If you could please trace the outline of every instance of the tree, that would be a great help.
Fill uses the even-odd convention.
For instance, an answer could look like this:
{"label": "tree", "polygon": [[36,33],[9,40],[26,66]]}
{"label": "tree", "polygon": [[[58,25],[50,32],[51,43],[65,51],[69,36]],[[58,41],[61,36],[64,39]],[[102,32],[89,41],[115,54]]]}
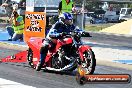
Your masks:
{"label": "tree", "polygon": [[[85,10],[86,8],[88,11],[92,11],[98,8],[99,10],[99,0],[86,0],[85,6]],[[75,4],[78,5],[82,6],[82,4],[83,0],[74,0]]]}

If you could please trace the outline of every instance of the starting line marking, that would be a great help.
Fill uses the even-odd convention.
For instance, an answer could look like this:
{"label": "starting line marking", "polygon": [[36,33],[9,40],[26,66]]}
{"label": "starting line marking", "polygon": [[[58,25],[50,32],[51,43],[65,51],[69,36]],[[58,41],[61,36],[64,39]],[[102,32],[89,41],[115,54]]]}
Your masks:
{"label": "starting line marking", "polygon": [[1,78],[0,79],[0,88],[37,88],[35,87],[34,87],[26,85],[12,81]]}

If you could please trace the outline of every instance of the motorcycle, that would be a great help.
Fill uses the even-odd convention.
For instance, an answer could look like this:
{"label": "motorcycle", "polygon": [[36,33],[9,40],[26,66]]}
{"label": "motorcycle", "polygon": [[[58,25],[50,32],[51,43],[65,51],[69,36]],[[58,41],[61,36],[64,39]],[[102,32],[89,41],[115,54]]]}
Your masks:
{"label": "motorcycle", "polygon": [[[57,71],[61,72],[62,71],[72,71],[76,69],[77,67],[81,65],[83,67],[87,69],[87,73],[85,74],[93,74],[95,70],[96,62],[95,56],[93,51],[92,50],[90,46],[86,45],[83,44],[81,40],[82,33],[76,32],[75,31],[68,34],[64,33],[63,32],[63,36],[61,38],[57,39],[57,43],[56,44],[52,49],[48,50],[47,56],[46,56],[45,60],[45,64],[43,66],[45,70]],[[30,42],[29,40],[27,43],[29,47],[28,53],[27,55],[27,59],[30,66],[34,68],[36,67],[38,62],[40,58],[40,49],[42,45],[43,39],[41,38],[30,38]]]}

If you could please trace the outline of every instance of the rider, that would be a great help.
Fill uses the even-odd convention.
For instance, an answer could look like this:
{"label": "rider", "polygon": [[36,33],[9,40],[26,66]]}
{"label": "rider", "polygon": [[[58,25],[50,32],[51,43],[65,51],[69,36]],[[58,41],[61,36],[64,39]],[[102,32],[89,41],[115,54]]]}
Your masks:
{"label": "rider", "polygon": [[53,45],[57,44],[56,43],[56,39],[53,39],[53,37],[59,38],[63,36],[64,33],[69,33],[74,30],[78,31],[79,32],[83,32],[83,30],[80,30],[78,26],[77,28],[73,23],[73,17],[70,13],[66,12],[62,14],[61,14],[59,18],[59,22],[58,20],[52,27],[46,37],[44,41],[43,42],[42,46],[40,50],[40,60],[38,64],[37,65],[36,70],[39,71],[40,71],[41,68],[45,62],[45,60],[48,50],[53,47]]}

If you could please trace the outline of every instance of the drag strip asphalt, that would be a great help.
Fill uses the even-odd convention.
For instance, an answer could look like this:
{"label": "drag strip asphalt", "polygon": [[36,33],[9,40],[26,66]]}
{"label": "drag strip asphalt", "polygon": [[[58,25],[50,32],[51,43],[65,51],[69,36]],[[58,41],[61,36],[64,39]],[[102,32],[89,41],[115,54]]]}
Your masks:
{"label": "drag strip asphalt", "polygon": [[[78,84],[77,85],[76,78],[76,71],[74,71],[70,73],[69,72],[61,74],[61,73],[44,72],[42,69],[40,72],[36,72],[35,69],[31,68],[27,63],[11,63],[7,62],[9,63],[1,63],[0,66],[0,78],[13,81],[14,82],[21,83],[21,84],[30,86],[38,88],[107,88],[132,88],[132,83],[126,84],[93,84],[86,84],[82,86]],[[94,75],[95,74],[128,74],[132,75],[132,70],[127,70],[122,68],[118,68],[109,66],[101,65],[97,64]],[[3,54],[3,52],[1,53],[0,51],[0,55],[3,57],[7,56],[7,54],[11,55],[11,52],[14,53],[20,52],[22,50],[16,50],[16,48],[12,49],[11,48],[11,47],[7,49],[8,48],[3,47],[1,48],[0,46],[0,50],[5,51]],[[109,62],[105,64],[110,64]],[[3,84],[4,86],[4,83]]]}

